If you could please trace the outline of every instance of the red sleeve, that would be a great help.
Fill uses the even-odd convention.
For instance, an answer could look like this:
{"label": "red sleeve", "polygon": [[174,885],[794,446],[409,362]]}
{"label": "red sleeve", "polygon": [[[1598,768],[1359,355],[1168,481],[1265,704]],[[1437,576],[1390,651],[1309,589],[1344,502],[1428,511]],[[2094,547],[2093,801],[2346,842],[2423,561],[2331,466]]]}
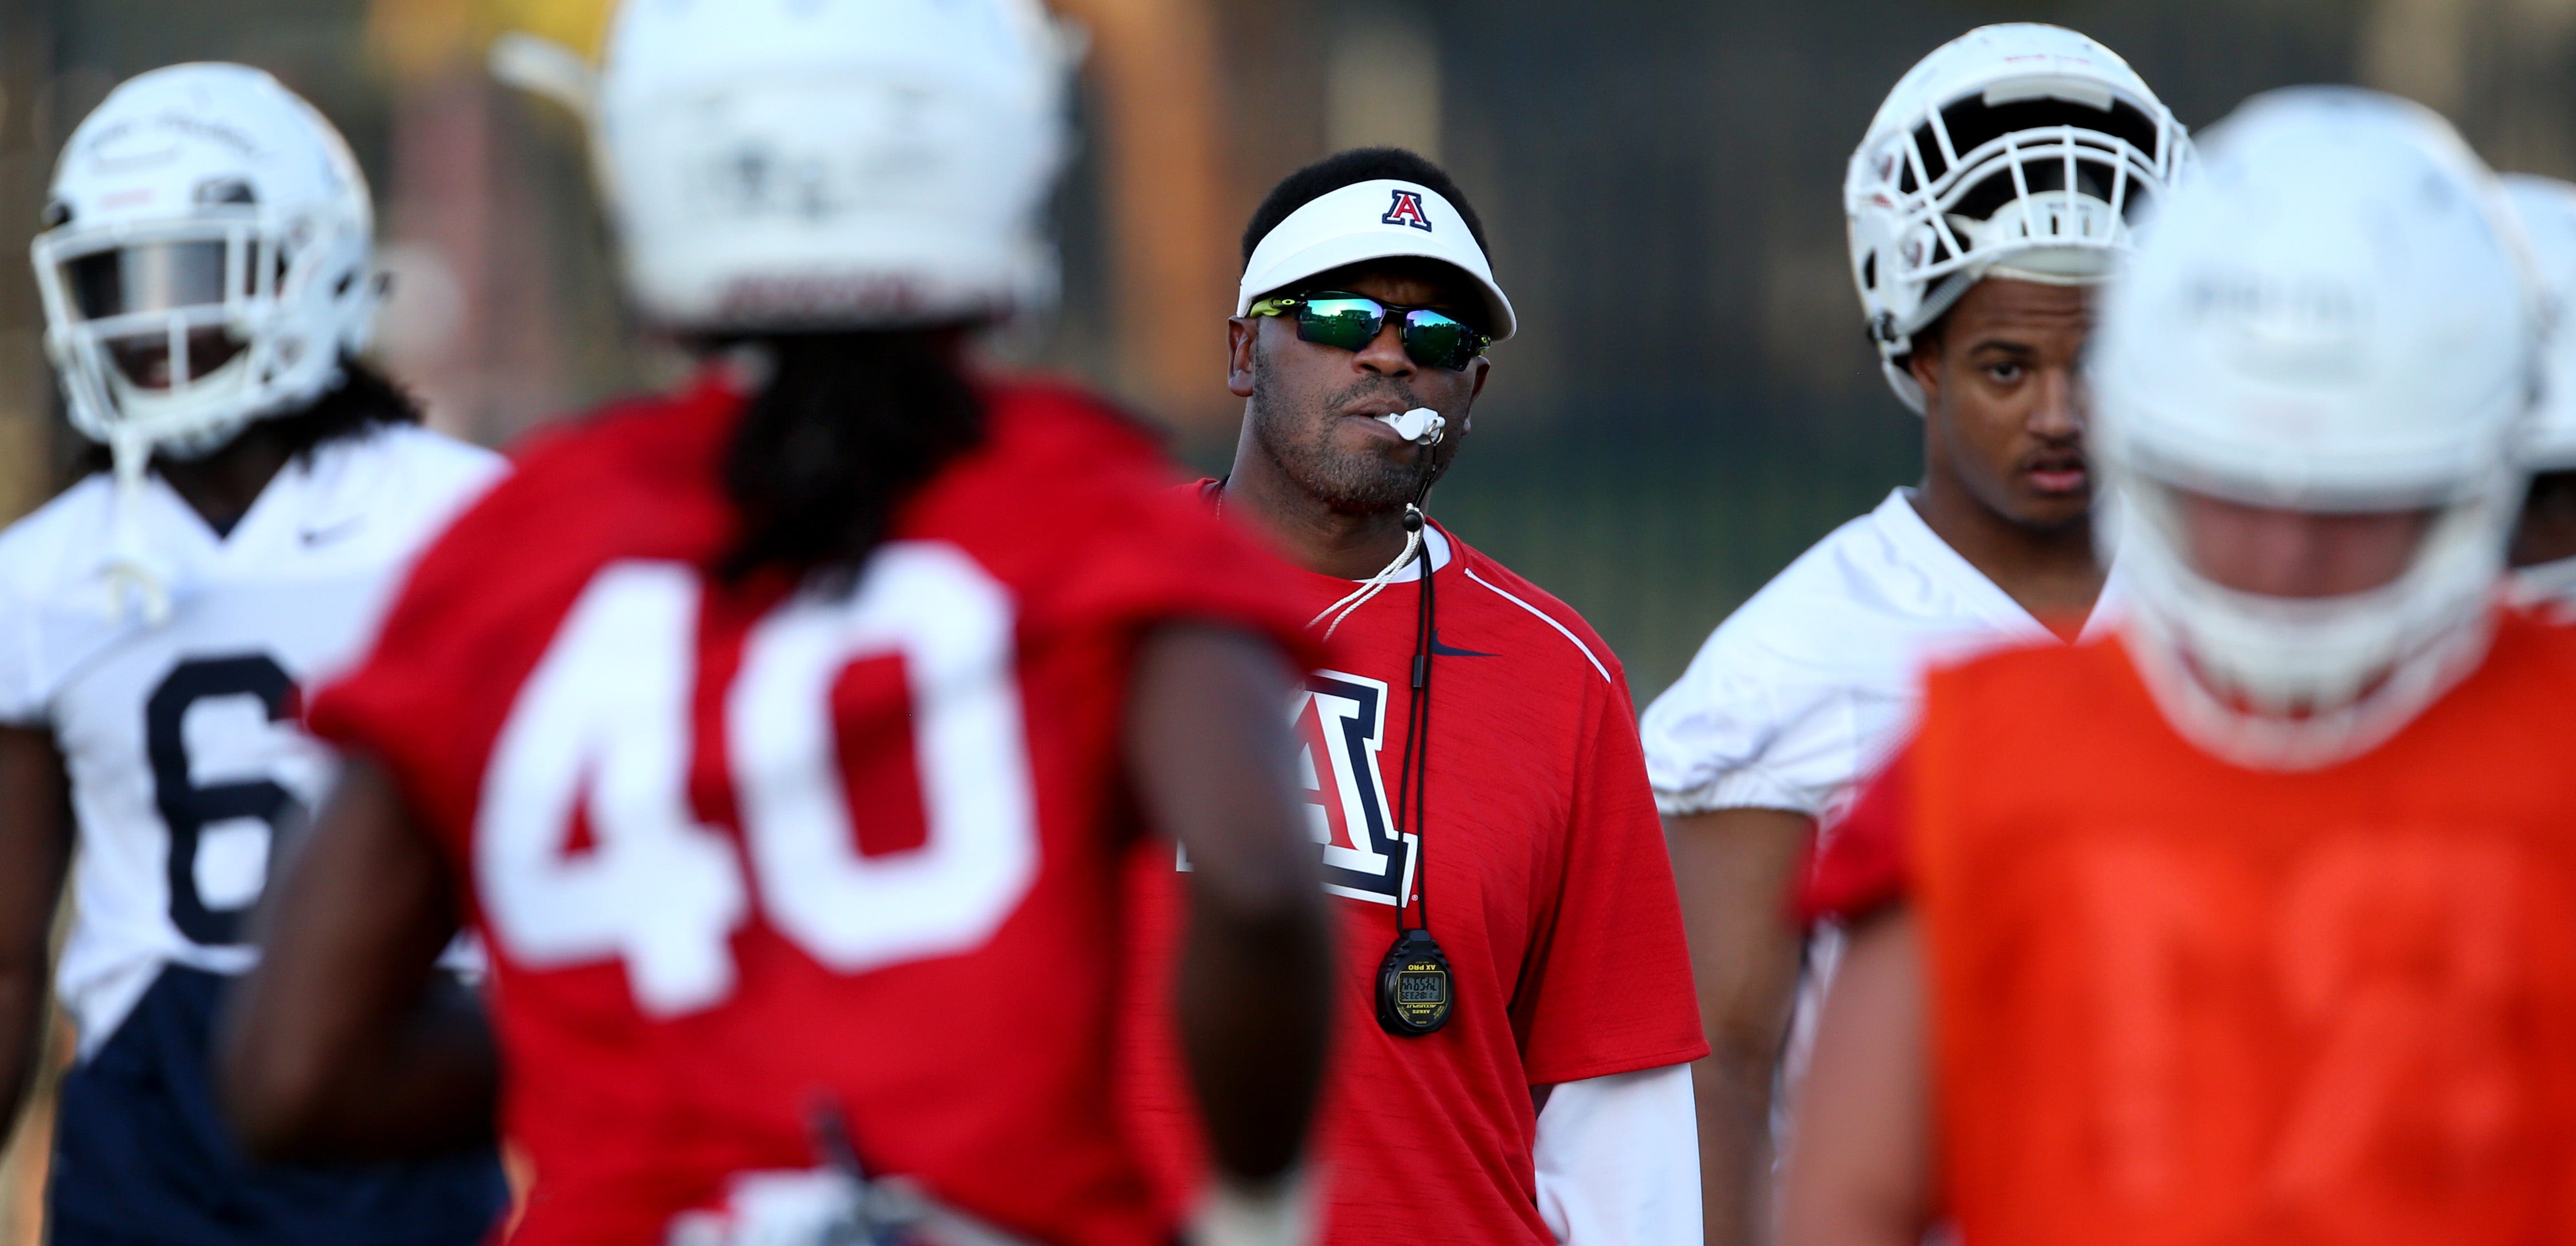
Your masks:
{"label": "red sleeve", "polygon": [[1239,526],[1183,491],[1158,486],[1126,494],[1101,530],[1110,535],[1088,544],[1058,584],[1053,604],[1066,617],[1113,629],[1183,619],[1239,628],[1271,639],[1299,671],[1329,665],[1327,650],[1306,624],[1310,614],[1296,588],[1291,569]]}
{"label": "red sleeve", "polygon": [[461,846],[477,798],[484,759],[523,678],[536,665],[559,619],[585,584],[580,577],[546,576],[553,550],[580,540],[558,529],[555,541],[530,542],[526,533],[549,530],[561,515],[531,505],[541,499],[514,480],[506,480],[430,543],[404,581],[365,659],[307,701],[306,726],[320,739],[377,756],[431,832]]}
{"label": "red sleeve", "polygon": [[1862,792],[1844,815],[1825,829],[1813,866],[1795,900],[1795,910],[1803,925],[1827,918],[1848,923],[1904,900],[1910,875],[1906,823],[1910,806],[1910,774],[1912,750],[1910,745],[1900,750]]}
{"label": "red sleeve", "polygon": [[959,465],[911,505],[903,534],[935,533],[978,554],[1019,594],[1024,629],[1043,635],[1132,635],[1162,622],[1192,621],[1243,629],[1269,639],[1300,670],[1324,663],[1292,571],[1263,544],[1180,483],[1157,444],[1088,395],[1043,385],[1017,385],[996,393],[991,450]]}
{"label": "red sleeve", "polygon": [[1585,752],[1574,774],[1576,787],[1557,896],[1530,956],[1513,1010],[1529,1085],[1550,1085],[1689,1062],[1709,1053],[1699,1016],[1675,885],[1623,675],[1609,684],[1609,694],[1592,698]]}
{"label": "red sleeve", "polygon": [[723,494],[704,483],[736,398],[710,380],[676,396],[637,400],[548,427],[514,450],[512,470],[428,542],[396,592],[368,654],[309,701],[305,722],[314,734],[344,748],[372,752],[384,763],[428,829],[460,848],[471,824],[488,755],[524,681],[552,642],[554,631],[608,555],[696,561],[729,530],[733,520]]}

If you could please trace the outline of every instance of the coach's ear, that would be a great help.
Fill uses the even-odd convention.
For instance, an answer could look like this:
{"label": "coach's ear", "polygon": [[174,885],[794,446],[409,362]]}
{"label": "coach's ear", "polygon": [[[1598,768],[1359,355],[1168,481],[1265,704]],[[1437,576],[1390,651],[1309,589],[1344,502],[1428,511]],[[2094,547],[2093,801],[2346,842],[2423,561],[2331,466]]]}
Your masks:
{"label": "coach's ear", "polygon": [[1271,317],[1254,318],[1237,316],[1228,321],[1229,356],[1228,389],[1237,397],[1250,397],[1254,391],[1254,354],[1257,349],[1261,320]]}

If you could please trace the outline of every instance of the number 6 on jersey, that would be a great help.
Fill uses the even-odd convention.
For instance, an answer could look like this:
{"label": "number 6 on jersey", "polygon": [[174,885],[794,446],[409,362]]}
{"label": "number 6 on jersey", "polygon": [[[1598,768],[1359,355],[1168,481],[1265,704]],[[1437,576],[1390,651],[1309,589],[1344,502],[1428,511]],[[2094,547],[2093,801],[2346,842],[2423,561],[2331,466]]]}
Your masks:
{"label": "number 6 on jersey", "polygon": [[[881,548],[855,592],[840,601],[800,594],[759,621],[747,637],[740,671],[722,699],[725,741],[750,868],[766,918],[818,962],[843,974],[980,946],[1020,902],[1038,871],[1038,850],[1022,710],[1014,670],[1012,605],[1005,589],[955,547],[911,541]],[[479,893],[495,936],[522,963],[542,969],[621,959],[639,1007],[650,1015],[677,1015],[721,1002],[735,980],[728,940],[749,910],[743,871],[720,830],[699,823],[686,797],[701,581],[680,563],[626,562],[607,566],[587,585],[513,705],[484,779],[473,858]],[[854,661],[897,655],[905,672],[927,829],[921,847],[876,857],[861,856],[842,777],[831,700],[834,678]]]}

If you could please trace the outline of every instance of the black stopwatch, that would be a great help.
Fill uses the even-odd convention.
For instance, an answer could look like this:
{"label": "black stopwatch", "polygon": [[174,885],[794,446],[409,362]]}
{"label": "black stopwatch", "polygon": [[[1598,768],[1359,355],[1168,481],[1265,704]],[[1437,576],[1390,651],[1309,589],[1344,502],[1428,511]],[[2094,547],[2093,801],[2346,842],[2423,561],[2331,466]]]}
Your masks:
{"label": "black stopwatch", "polygon": [[1443,951],[1427,929],[1415,928],[1401,931],[1380,967],[1376,994],[1378,1023],[1387,1033],[1399,1037],[1422,1037],[1443,1028],[1451,1013],[1453,998],[1453,976]]}

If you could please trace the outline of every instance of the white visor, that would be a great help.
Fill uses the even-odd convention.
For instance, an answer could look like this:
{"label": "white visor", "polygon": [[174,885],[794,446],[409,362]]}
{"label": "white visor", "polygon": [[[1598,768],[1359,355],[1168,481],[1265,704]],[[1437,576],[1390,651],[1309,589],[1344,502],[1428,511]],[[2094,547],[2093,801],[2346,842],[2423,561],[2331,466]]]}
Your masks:
{"label": "white visor", "polygon": [[1511,337],[1517,326],[1511,305],[1493,278],[1487,258],[1461,216],[1444,197],[1418,184],[1395,180],[1374,180],[1343,187],[1310,201],[1286,217],[1257,244],[1243,274],[1235,315],[1247,315],[1254,301],[1317,275],[1358,262],[1399,257],[1421,257],[1450,264],[1472,277],[1485,297],[1487,329],[1496,342]]}

